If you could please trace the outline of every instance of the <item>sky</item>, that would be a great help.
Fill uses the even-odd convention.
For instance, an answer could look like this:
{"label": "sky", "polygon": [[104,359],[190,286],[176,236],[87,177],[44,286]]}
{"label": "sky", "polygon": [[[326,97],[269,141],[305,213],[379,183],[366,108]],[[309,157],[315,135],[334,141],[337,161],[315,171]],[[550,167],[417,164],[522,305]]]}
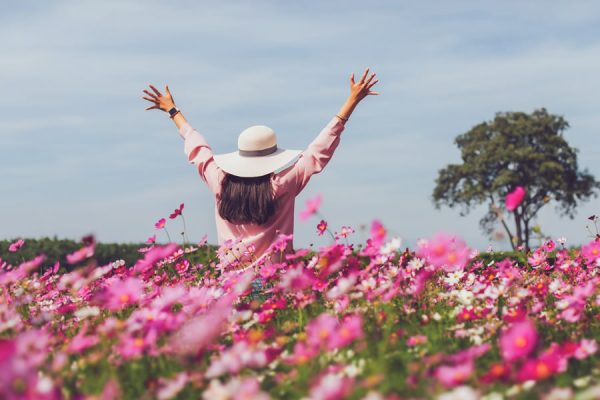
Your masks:
{"label": "sky", "polygon": [[[330,239],[316,236],[317,216],[305,222],[296,218],[307,200],[321,193],[323,200],[320,213],[334,231],[349,225],[357,231],[350,239],[362,243],[369,234],[360,228],[378,219],[407,246],[441,231],[461,236],[472,247],[506,249],[509,244],[488,239],[477,226],[485,206],[462,218],[457,209],[434,208],[431,197],[439,169],[461,160],[453,138],[502,111],[532,111],[542,106],[570,122],[564,138],[578,150],[579,165],[600,179],[600,74],[600,3],[591,1],[566,2],[550,1],[431,1],[411,2],[389,1],[251,1],[58,1],[46,2],[8,2],[0,15],[0,182],[0,239],[55,236],[77,240],[92,232],[100,242],[142,242],[155,233],[159,241],[167,241],[163,232],[154,229],[154,223],[184,202],[188,237],[195,242],[207,234],[210,243],[217,243],[213,197],[183,153],[183,142],[168,115],[156,110],[147,111],[142,91],[150,83],[162,90],[168,83],[175,101],[193,127],[203,134],[217,154],[236,150],[238,134],[248,126],[262,124],[274,128],[280,148],[304,149],[340,108],[349,93],[349,74],[360,75],[366,66],[377,73],[379,96],[369,96],[355,109],[342,135],[340,144],[326,169],[312,179],[296,200],[295,247],[327,245]],[[599,198],[583,203],[574,219],[561,218],[552,202],[541,211],[537,221],[545,233],[555,238],[564,236],[572,246],[590,241],[586,217],[600,213]],[[175,239],[181,231],[181,220],[166,224]]]}

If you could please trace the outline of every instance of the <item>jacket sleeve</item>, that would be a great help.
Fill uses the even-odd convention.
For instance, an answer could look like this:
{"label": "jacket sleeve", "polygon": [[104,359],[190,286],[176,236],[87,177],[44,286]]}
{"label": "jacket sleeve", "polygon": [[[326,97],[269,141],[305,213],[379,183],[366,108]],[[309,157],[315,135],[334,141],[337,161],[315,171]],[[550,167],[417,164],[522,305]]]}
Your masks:
{"label": "jacket sleeve", "polygon": [[322,171],[331,158],[339,143],[341,133],[344,129],[344,123],[338,117],[334,117],[322,130],[318,135],[302,153],[293,168],[296,191],[296,195],[300,193],[309,181],[311,176]]}
{"label": "jacket sleeve", "polygon": [[180,136],[184,139],[184,151],[189,162],[195,165],[201,178],[208,186],[215,195],[220,194],[220,181],[223,174],[221,169],[217,166],[214,160],[212,150],[202,135],[197,131],[186,121],[179,129]]}

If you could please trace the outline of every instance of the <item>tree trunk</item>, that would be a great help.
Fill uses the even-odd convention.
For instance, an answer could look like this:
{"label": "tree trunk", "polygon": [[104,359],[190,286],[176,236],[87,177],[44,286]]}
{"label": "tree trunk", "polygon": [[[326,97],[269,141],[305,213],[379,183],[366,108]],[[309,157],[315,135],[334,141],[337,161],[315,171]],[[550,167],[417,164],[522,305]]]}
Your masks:
{"label": "tree trunk", "polygon": [[491,204],[490,203],[490,208],[495,211],[498,218],[505,229],[509,238],[509,241],[511,245],[512,251],[516,251],[515,245],[513,241],[513,235],[508,226],[502,214],[495,205],[493,198],[493,197],[490,196]]}
{"label": "tree trunk", "polygon": [[530,220],[527,218],[528,219],[523,219],[524,225],[524,230],[525,242],[524,240],[525,248],[526,252],[529,252],[530,248],[529,245],[530,235],[529,224]]}
{"label": "tree trunk", "polygon": [[517,247],[522,246],[523,242],[523,236],[522,227],[521,225],[522,219],[518,212],[518,209],[515,209],[514,214],[516,228],[517,246]]}

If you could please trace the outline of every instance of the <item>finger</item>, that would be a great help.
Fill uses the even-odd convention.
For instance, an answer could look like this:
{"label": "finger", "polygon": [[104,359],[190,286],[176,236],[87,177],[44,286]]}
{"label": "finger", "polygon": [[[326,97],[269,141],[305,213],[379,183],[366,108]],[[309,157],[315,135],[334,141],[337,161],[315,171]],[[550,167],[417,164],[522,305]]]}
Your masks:
{"label": "finger", "polygon": [[368,74],[369,68],[366,68],[359,82],[360,83],[362,84],[363,83],[366,76]]}
{"label": "finger", "polygon": [[370,83],[375,76],[377,74],[373,73],[365,83],[367,86]]}
{"label": "finger", "polygon": [[165,86],[166,91],[169,95],[170,97],[171,95],[171,93],[169,89],[168,85]]}
{"label": "finger", "polygon": [[152,98],[146,97],[145,96],[143,97],[142,98],[149,101],[153,103],[156,103],[156,100]]}
{"label": "finger", "polygon": [[155,86],[149,85],[152,90],[156,93],[156,95],[160,97],[161,96],[163,95],[154,87]]}
{"label": "finger", "polygon": [[377,95],[381,94],[378,92],[370,91],[366,94],[371,95]]}
{"label": "finger", "polygon": [[354,73],[351,73],[350,80],[351,84],[354,85],[355,83],[354,77]]}
{"label": "finger", "polygon": [[156,104],[155,106],[152,106],[145,109],[146,110],[156,109],[159,108]]}
{"label": "finger", "polygon": [[152,98],[155,98],[153,99],[158,100],[157,96],[155,94],[148,92],[150,91],[144,90],[143,89],[144,93],[145,93]]}
{"label": "finger", "polygon": [[367,86],[367,89],[369,89],[373,86],[379,81],[377,80],[374,81]]}

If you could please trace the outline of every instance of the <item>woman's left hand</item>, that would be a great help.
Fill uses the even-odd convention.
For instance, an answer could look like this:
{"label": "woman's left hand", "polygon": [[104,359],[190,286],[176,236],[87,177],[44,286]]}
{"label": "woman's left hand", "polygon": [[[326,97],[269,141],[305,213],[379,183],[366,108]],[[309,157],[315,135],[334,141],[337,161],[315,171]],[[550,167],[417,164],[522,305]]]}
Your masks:
{"label": "woman's left hand", "polygon": [[357,84],[355,81],[353,72],[350,77],[350,82],[351,96],[358,102],[368,95],[377,95],[380,93],[373,91],[369,90],[379,81],[377,80],[372,81],[376,74],[372,73],[367,79],[367,75],[369,71],[369,68],[366,68],[361,78]]}
{"label": "woman's left hand", "polygon": [[149,86],[154,93],[152,93],[147,90],[142,90],[148,97],[144,96],[142,98],[153,103],[154,105],[147,108],[145,110],[158,109],[167,112],[172,108],[175,107],[175,104],[167,84],[165,88],[166,93],[164,95],[159,92],[154,86],[150,85]]}

